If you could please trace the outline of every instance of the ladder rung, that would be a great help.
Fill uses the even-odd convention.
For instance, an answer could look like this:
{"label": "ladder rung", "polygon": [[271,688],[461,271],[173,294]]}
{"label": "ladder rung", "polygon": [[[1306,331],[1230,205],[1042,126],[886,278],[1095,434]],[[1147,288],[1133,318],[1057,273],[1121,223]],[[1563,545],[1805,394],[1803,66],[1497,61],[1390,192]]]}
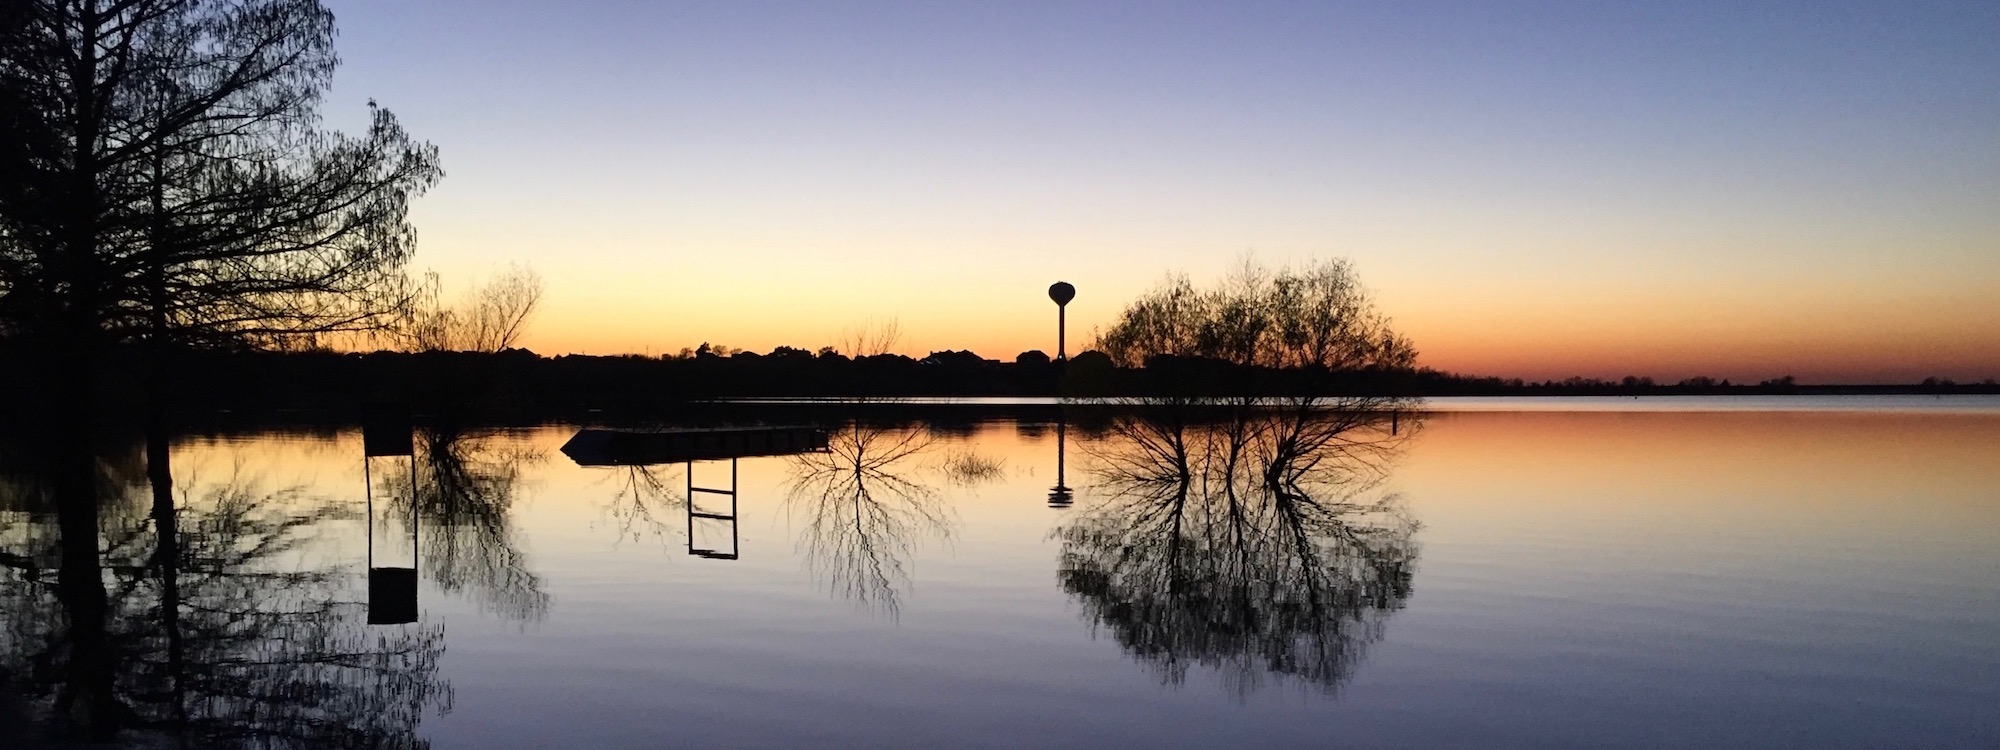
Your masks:
{"label": "ladder rung", "polygon": [[689,491],[696,492],[701,492],[725,495],[734,495],[737,493],[733,490],[724,490],[699,487],[691,487]]}
{"label": "ladder rung", "polygon": [[735,516],[695,511],[690,511],[691,516],[697,518],[720,520],[735,520]]}

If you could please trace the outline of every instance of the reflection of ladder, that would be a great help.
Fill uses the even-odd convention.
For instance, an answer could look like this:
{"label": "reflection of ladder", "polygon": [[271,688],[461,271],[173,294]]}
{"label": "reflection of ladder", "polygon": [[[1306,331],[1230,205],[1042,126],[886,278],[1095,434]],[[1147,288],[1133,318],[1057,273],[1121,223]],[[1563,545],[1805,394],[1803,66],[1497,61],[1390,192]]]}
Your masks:
{"label": "reflection of ladder", "polygon": [[[730,484],[727,490],[695,486],[693,471],[694,461],[688,461],[687,466],[688,529],[687,534],[689,554],[711,559],[738,560],[737,505],[737,474],[736,459],[730,458]],[[695,523],[697,519],[728,522],[731,542],[728,551],[696,546]],[[698,493],[725,495],[729,498],[729,511],[725,514],[702,511],[696,500]]]}

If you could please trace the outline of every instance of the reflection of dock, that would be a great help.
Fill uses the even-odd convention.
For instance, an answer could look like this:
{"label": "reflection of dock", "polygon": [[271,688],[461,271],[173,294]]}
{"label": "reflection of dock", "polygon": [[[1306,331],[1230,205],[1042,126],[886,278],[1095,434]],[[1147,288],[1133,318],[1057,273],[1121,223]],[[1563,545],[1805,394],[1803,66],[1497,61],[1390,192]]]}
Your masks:
{"label": "reflection of dock", "polygon": [[764,456],[778,456],[827,450],[827,436],[824,431],[809,427],[727,427],[723,428],[684,428],[648,430],[583,429],[560,449],[580,466],[641,465]]}
{"label": "reflection of dock", "polygon": [[[828,437],[825,431],[809,427],[731,427],[636,430],[583,429],[560,449],[580,466],[648,465],[685,462],[687,479],[687,547],[689,555],[718,560],[739,560],[740,540],[737,525],[737,458],[789,455],[828,451]],[[729,464],[728,488],[697,485],[694,476],[696,462],[728,460]],[[728,525],[728,549],[698,541],[698,522]],[[696,499],[700,494],[728,497],[728,511],[706,510]]]}

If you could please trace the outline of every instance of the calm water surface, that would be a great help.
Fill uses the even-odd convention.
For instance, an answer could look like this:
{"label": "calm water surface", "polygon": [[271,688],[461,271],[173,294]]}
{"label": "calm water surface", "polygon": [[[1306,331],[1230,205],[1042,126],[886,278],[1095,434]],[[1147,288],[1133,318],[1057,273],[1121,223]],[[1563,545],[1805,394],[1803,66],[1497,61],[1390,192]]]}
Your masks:
{"label": "calm water surface", "polygon": [[[918,425],[839,428],[827,454],[736,461],[734,520],[689,516],[687,466],[586,467],[559,451],[573,428],[420,436],[415,458],[365,458],[359,433],[261,434],[178,442],[172,466],[184,549],[182,670],[224,677],[186,680],[173,710],[250,724],[242,696],[325,683],[326,705],[282,705],[308,730],[346,710],[381,715],[379,734],[449,748],[538,747],[2000,747],[2000,409],[1975,404],[1953,409],[1462,411],[1436,413],[1389,436],[1370,424],[1289,461],[1218,426],[1177,431],[1150,424],[1069,425],[1063,433],[1063,478],[1074,504],[1054,508],[1059,438],[1054,425],[996,422],[941,433]],[[149,491],[143,466],[106,462],[131,497],[107,502],[104,539],[113,636],[151,645],[160,610],[142,566]],[[7,665],[32,709],[54,699],[32,685],[37,649],[61,635],[57,596],[18,564],[4,570]],[[17,481],[0,516],[0,542],[16,562],[47,554],[52,519]],[[418,569],[416,623],[367,625],[369,565]],[[230,664],[312,659],[297,622],[258,630],[249,611],[309,613],[311,637],[345,657],[260,682]],[[128,702],[157,706],[161,646],[119,650]],[[694,464],[696,487],[730,487],[726,461]],[[729,496],[696,492],[695,512],[728,517]]]}

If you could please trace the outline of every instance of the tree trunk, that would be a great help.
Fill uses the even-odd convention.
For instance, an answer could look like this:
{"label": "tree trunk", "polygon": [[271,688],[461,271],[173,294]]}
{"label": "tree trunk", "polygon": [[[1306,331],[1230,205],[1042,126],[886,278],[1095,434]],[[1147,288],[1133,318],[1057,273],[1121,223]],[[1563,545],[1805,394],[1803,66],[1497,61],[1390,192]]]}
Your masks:
{"label": "tree trunk", "polygon": [[160,616],[167,647],[167,674],[171,699],[168,716],[177,723],[185,720],[184,682],[184,646],[180,623],[180,592],[178,574],[180,558],[177,515],[174,499],[170,444],[166,434],[149,429],[147,440],[148,474],[152,497],[152,514],[156,536],[156,547],[153,561],[161,586]]}
{"label": "tree trunk", "polygon": [[100,558],[98,475],[92,433],[94,426],[94,361],[87,341],[73,342],[58,371],[62,382],[54,386],[64,413],[51,423],[51,437],[57,442],[55,476],[61,556],[57,593],[68,621],[69,651],[63,688],[57,695],[59,717],[73,732],[98,738],[115,732],[123,716],[114,692],[116,661],[107,633],[108,602]]}

